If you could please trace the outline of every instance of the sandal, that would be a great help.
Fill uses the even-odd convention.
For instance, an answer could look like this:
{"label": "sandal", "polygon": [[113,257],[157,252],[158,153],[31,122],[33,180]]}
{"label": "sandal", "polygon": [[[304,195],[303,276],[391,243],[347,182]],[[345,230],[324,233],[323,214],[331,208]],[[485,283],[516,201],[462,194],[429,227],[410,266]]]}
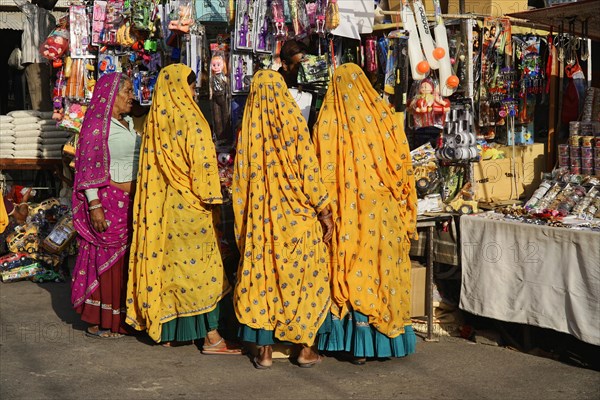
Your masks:
{"label": "sandal", "polygon": [[[231,344],[222,337],[218,342],[210,345],[203,345],[202,350],[202,354],[209,355],[242,355],[242,350],[240,346]],[[224,343],[224,347],[218,347],[223,343]]]}
{"label": "sandal", "polygon": [[104,330],[98,329],[97,331],[93,332],[88,329],[87,329],[85,333],[86,336],[97,339],[116,339],[124,337],[125,335],[119,333],[115,333],[108,329]]}
{"label": "sandal", "polygon": [[304,368],[311,368],[315,366],[316,365],[321,363],[323,358],[321,355],[318,355],[316,360],[315,360],[308,362],[303,363],[299,361],[297,362],[299,367]]}
{"label": "sandal", "polygon": [[269,365],[264,365],[260,363],[258,357],[254,357],[253,362],[254,365],[256,369],[269,369],[272,367]]}

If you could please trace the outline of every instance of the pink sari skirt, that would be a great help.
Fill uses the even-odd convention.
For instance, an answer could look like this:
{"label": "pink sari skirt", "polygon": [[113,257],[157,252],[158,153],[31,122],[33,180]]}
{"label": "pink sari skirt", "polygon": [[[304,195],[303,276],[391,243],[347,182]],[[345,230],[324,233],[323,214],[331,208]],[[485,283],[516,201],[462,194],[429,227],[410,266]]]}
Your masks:
{"label": "pink sari skirt", "polygon": [[71,300],[76,311],[81,314],[84,321],[115,332],[124,333],[124,292],[126,288],[126,280],[128,264],[128,255],[131,236],[131,210],[132,196],[112,185],[99,189],[99,197],[105,211],[105,217],[110,226],[104,233],[99,233],[93,230],[87,210],[80,209],[74,210],[74,224],[80,236],[78,240],[79,250],[73,274]]}

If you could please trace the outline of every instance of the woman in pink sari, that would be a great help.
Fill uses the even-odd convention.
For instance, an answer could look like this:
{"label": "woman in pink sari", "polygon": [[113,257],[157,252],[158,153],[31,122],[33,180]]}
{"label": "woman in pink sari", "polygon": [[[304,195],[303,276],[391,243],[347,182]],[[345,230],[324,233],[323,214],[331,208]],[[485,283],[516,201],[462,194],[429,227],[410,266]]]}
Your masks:
{"label": "woman in pink sari", "polygon": [[73,199],[73,209],[74,225],[79,234],[78,240],[79,250],[72,278],[72,302],[75,309],[89,325],[85,335],[97,338],[119,338],[125,333],[123,293],[126,287],[128,255],[132,229],[131,206],[135,188],[141,139],[133,127],[133,120],[126,115],[131,111],[133,96],[132,84],[128,76],[118,73],[103,75],[96,84],[93,97],[84,119],[78,142],[75,163],[75,175]]}

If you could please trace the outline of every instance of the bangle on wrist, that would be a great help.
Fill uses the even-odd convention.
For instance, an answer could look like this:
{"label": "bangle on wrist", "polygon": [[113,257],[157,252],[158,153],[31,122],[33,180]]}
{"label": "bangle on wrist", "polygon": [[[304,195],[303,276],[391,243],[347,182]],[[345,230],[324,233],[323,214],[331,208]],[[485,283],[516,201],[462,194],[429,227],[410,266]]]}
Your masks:
{"label": "bangle on wrist", "polygon": [[89,206],[88,210],[90,211],[101,208],[102,206],[102,204],[100,203],[97,204],[92,206]]}

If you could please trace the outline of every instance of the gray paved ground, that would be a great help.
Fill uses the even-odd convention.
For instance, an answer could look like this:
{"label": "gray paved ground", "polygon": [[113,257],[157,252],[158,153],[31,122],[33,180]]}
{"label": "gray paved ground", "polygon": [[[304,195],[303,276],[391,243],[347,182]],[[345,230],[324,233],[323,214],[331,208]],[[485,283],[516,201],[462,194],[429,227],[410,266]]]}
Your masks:
{"label": "gray paved ground", "polygon": [[247,357],[203,356],[194,345],[171,348],[151,345],[139,338],[131,337],[110,341],[87,338],[83,334],[83,326],[69,306],[69,284],[19,282],[0,285],[0,399],[38,398],[73,399],[201,398],[206,399],[343,399],[359,398],[382,399],[596,399],[600,398],[600,373],[551,360],[524,354],[504,348],[472,343],[458,338],[447,338],[438,343],[419,342],[416,354],[404,359],[375,362],[360,367],[328,357],[322,364],[312,369],[301,369],[286,360],[275,360],[272,370],[255,370]]}

